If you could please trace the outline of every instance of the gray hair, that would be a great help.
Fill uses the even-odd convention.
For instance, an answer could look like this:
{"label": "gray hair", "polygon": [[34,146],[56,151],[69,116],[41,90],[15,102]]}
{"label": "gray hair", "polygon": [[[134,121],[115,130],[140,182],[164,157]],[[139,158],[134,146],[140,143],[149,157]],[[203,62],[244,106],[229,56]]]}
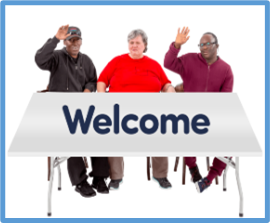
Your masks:
{"label": "gray hair", "polygon": [[143,30],[139,29],[135,30],[134,30],[129,33],[128,38],[128,42],[133,39],[140,35],[142,38],[143,42],[145,46],[145,48],[143,52],[145,53],[147,50],[148,38],[146,34]]}

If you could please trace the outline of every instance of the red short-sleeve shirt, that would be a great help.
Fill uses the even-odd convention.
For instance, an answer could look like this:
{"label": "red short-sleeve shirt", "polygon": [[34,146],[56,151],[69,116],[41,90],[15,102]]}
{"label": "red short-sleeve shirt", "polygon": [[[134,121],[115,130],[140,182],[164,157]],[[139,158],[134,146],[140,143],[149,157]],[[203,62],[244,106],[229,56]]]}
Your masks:
{"label": "red short-sleeve shirt", "polygon": [[170,82],[162,68],[156,61],[146,56],[140,59],[133,59],[127,54],[116,57],[110,61],[101,73],[99,77],[98,82],[104,82],[107,88],[109,85],[109,92],[160,92],[164,85]]}

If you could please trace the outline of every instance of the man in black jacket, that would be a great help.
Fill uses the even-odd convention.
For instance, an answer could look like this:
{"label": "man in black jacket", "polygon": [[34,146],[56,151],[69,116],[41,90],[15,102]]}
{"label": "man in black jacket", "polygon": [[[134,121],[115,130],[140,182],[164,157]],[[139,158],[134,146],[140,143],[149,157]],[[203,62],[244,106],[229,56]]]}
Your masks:
{"label": "man in black jacket", "polygon": [[[37,51],[35,58],[36,63],[40,69],[50,71],[50,79],[48,89],[51,92],[95,92],[97,79],[96,70],[92,60],[87,55],[80,53],[80,47],[82,43],[81,32],[79,28],[66,25],[59,28],[58,32],[53,38],[48,40],[42,48]],[[109,176],[109,166],[107,157],[91,157],[92,171],[89,175],[93,177],[92,186],[88,185],[85,165],[82,157],[70,157],[68,160],[68,171],[72,185],[76,185],[75,191],[79,192],[83,197],[92,197],[96,195],[96,192],[91,188],[94,187],[100,193],[109,193],[106,183],[103,180]],[[64,44],[66,47],[61,50],[55,50],[56,47],[60,40],[64,40]]]}

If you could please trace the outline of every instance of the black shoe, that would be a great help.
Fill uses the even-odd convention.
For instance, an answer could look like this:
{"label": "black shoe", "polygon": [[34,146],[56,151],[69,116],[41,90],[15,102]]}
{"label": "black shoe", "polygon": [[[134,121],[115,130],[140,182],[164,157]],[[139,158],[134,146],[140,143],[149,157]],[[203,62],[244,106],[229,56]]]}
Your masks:
{"label": "black shoe", "polygon": [[157,178],[153,177],[153,179],[157,181],[159,183],[160,187],[164,189],[168,189],[172,187],[171,183],[170,183],[166,177],[164,178]]}
{"label": "black shoe", "polygon": [[196,167],[194,167],[188,170],[190,170],[191,177],[192,175],[191,179],[191,182],[195,183],[201,180],[202,179],[202,175],[201,177],[197,164]]}
{"label": "black shoe", "polygon": [[109,193],[109,190],[105,182],[104,183],[104,178],[100,177],[94,177],[93,181],[92,182],[92,187],[96,189],[98,193],[107,194]]}
{"label": "black shoe", "polygon": [[123,180],[121,179],[117,180],[111,180],[109,184],[109,189],[112,190],[119,189],[119,184],[123,182]]}
{"label": "black shoe", "polygon": [[76,186],[75,191],[81,194],[81,196],[86,197],[92,197],[96,196],[96,193],[88,183],[87,180],[84,180],[84,181],[77,185]]}

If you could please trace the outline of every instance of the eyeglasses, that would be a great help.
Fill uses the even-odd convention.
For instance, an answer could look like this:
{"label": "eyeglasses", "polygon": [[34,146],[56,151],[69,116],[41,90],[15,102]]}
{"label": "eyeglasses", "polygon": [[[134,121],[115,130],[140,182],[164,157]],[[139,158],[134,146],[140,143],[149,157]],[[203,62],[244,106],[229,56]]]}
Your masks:
{"label": "eyeglasses", "polygon": [[199,48],[203,48],[203,46],[206,46],[207,48],[211,46],[210,45],[216,44],[218,42],[211,42],[213,43],[208,42],[207,43],[203,43],[199,44],[198,45]]}

